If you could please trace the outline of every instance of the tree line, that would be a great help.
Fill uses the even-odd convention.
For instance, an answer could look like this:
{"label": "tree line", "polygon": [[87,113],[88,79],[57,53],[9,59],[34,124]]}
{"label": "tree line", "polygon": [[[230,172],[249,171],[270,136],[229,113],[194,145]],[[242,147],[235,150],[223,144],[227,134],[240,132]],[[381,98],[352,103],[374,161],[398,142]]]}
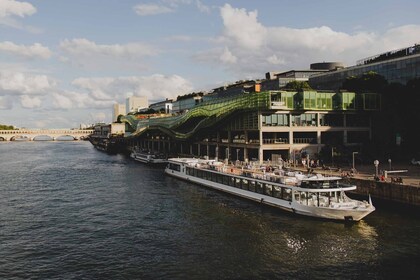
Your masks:
{"label": "tree line", "polygon": [[6,125],[0,124],[0,130],[11,130],[15,129],[14,126],[10,125]]}

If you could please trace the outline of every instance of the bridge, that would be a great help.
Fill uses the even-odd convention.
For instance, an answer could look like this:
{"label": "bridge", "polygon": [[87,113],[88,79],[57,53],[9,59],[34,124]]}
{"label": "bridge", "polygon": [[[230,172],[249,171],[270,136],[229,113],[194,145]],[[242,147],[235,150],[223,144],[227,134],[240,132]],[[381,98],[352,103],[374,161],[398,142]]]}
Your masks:
{"label": "bridge", "polygon": [[54,141],[67,140],[72,137],[74,141],[75,140],[81,140],[86,139],[89,135],[93,133],[93,129],[19,129],[15,130],[0,130],[0,141],[17,141],[21,140],[32,141]]}

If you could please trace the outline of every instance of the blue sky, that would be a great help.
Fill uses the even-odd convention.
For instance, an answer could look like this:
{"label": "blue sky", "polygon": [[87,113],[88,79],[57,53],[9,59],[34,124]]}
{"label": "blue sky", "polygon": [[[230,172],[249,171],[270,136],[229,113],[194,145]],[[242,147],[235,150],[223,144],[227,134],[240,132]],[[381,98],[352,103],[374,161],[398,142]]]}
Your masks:
{"label": "blue sky", "polygon": [[293,69],[308,69],[310,63],[325,61],[340,61],[349,66],[355,64],[356,60],[385,51],[409,46],[420,42],[420,1],[355,0],[351,1],[327,0],[321,1],[299,0],[292,1],[270,0],[251,1],[163,0],[154,1],[128,0],[38,0],[30,1],[0,0],[0,123],[32,128],[69,128],[101,121],[111,122],[112,104],[122,102],[130,95],[147,96],[151,102],[171,98],[194,91],[207,90],[242,79],[260,79],[269,71],[285,71]]}

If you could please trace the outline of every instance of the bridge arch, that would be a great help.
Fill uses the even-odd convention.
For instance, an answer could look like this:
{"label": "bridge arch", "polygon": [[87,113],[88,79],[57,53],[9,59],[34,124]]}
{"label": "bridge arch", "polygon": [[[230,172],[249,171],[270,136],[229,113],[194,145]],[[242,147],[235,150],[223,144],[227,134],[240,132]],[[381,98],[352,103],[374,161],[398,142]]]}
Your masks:
{"label": "bridge arch", "polygon": [[11,136],[10,141],[31,141],[31,138],[29,136],[25,135],[16,135],[12,137]]}
{"label": "bridge arch", "polygon": [[38,135],[34,137],[33,140],[34,141],[54,141],[54,138],[52,136],[48,135]]}
{"label": "bridge arch", "polygon": [[7,139],[3,137],[0,136],[0,141],[7,141]]}
{"label": "bridge arch", "polygon": [[56,141],[73,141],[78,139],[74,136],[72,135],[68,135],[69,134],[65,135],[61,135],[55,138]]}

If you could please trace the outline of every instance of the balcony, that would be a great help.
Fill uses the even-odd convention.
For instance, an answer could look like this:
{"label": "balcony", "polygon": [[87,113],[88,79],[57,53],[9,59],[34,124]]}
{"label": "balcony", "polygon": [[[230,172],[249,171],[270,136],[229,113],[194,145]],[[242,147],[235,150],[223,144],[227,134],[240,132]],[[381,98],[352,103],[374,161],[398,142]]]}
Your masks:
{"label": "balcony", "polygon": [[288,144],[289,142],[290,141],[286,138],[276,138],[274,139],[270,138],[267,138],[263,139],[263,144]]}
{"label": "balcony", "polygon": [[294,144],[317,144],[317,139],[315,138],[294,138],[293,141]]}

